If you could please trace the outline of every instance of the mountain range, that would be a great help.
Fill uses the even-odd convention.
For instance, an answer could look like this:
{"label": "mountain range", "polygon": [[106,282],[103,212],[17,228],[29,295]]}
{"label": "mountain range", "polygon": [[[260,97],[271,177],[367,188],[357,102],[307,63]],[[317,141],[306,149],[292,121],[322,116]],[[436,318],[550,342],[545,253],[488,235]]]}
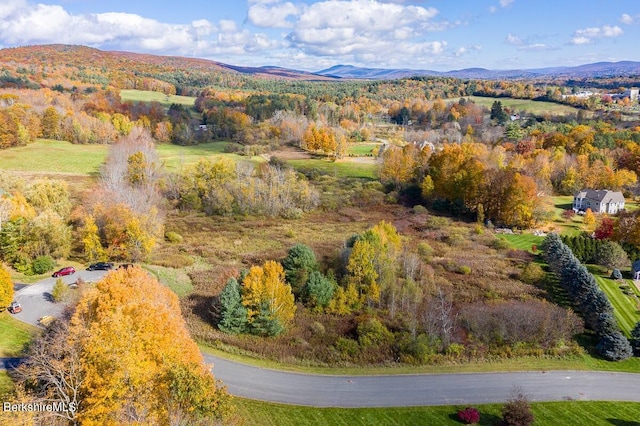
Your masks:
{"label": "mountain range", "polygon": [[394,79],[418,76],[425,76],[496,80],[503,79],[531,79],[547,77],[581,78],[592,77],[640,76],[640,62],[626,61],[619,62],[600,62],[571,67],[555,67],[532,69],[492,70],[481,68],[470,68],[443,72],[430,70],[393,69],[364,68],[347,65],[337,65],[314,73],[322,76],[349,79]]}
{"label": "mountain range", "polygon": [[158,72],[179,71],[189,74],[194,72],[250,75],[265,78],[312,81],[317,80],[332,81],[344,79],[360,79],[377,80],[396,79],[417,76],[448,77],[465,79],[498,80],[552,78],[576,79],[583,78],[640,76],[640,62],[627,61],[615,62],[600,62],[571,67],[555,67],[532,69],[492,70],[481,68],[471,68],[447,71],[400,69],[367,68],[348,65],[338,65],[315,72],[304,71],[273,66],[254,67],[231,65],[211,60],[189,57],[166,56],[114,51],[104,51],[84,46],[59,45],[28,46],[0,49],[0,65],[5,66],[5,73],[10,69],[21,70],[22,76],[27,69],[55,70],[63,66],[70,66],[77,69],[86,76],[91,67],[95,73],[95,68],[126,74],[149,75],[151,68]]}

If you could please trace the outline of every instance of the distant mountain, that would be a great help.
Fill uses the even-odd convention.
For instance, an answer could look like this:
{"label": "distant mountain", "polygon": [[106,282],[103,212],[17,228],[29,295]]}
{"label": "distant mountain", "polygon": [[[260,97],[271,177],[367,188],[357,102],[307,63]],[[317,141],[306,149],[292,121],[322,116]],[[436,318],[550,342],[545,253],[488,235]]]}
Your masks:
{"label": "distant mountain", "polygon": [[601,62],[571,67],[553,67],[534,69],[496,70],[490,70],[482,68],[472,68],[442,72],[430,70],[360,68],[349,65],[338,65],[316,72],[315,74],[348,79],[392,79],[419,76],[448,77],[460,78],[497,80],[502,79],[529,79],[547,77],[579,78],[594,77],[640,76],[640,62],[626,61],[619,62]]}

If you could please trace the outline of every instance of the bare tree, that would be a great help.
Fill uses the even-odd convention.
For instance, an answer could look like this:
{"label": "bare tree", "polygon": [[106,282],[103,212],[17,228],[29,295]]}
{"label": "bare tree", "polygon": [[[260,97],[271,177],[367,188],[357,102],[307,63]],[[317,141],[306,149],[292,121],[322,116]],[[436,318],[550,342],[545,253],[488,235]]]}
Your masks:
{"label": "bare tree", "polygon": [[18,379],[18,386],[26,391],[30,402],[44,405],[49,404],[61,408],[53,411],[37,411],[36,415],[36,424],[56,424],[61,421],[72,424],[77,424],[76,414],[81,405],[81,398],[80,391],[84,381],[84,377],[81,366],[81,350],[77,340],[69,340],[68,318],[71,312],[65,312],[65,318],[58,319],[30,346],[27,360],[16,369],[15,373]]}

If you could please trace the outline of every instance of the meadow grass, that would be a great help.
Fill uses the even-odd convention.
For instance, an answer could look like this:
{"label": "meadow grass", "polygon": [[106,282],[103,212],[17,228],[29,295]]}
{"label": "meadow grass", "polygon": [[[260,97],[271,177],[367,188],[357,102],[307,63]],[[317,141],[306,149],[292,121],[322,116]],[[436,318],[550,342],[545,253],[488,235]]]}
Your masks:
{"label": "meadow grass", "polygon": [[193,286],[190,278],[183,270],[179,269],[165,267],[154,265],[145,265],[145,269],[152,273],[158,280],[158,281],[172,290],[179,297],[185,297],[193,291]]}
{"label": "meadow grass", "polygon": [[224,151],[227,146],[233,142],[217,141],[188,146],[183,146],[171,144],[160,144],[156,146],[159,158],[166,169],[170,171],[179,171],[185,166],[195,163],[202,158],[209,157],[224,157],[229,158],[237,162],[241,162],[262,163],[267,161],[264,158],[255,156],[254,157],[244,156],[232,153],[225,153]]}
{"label": "meadow grass", "polygon": [[533,253],[537,253],[537,249],[535,252],[532,249],[534,245],[540,247],[545,237],[538,236],[528,233],[523,233],[521,234],[500,234],[496,237],[507,241],[515,248]]}
{"label": "meadow grass", "polygon": [[324,159],[298,159],[286,161],[297,170],[302,171],[306,171],[315,169],[323,173],[339,177],[361,178],[374,180],[376,177],[376,165],[368,163],[361,163],[344,160],[335,162]]}
{"label": "meadow grass", "polygon": [[6,371],[0,371],[0,397],[11,392],[13,390],[14,386],[13,382],[11,378],[7,373]]}
{"label": "meadow grass", "polygon": [[25,347],[31,340],[33,336],[37,331],[37,328],[29,325],[11,317],[7,311],[0,313],[0,357],[11,357],[20,356]]}
{"label": "meadow grass", "polygon": [[[640,319],[640,300],[637,295],[637,291],[633,282],[629,280],[622,280],[618,281],[601,275],[594,274],[595,279],[600,287],[606,294],[614,309],[614,315],[618,324],[626,336],[629,337],[631,331]],[[624,285],[631,290],[629,295],[625,294],[619,286]]]}
{"label": "meadow grass", "polygon": [[[510,109],[516,112],[523,111],[539,115],[551,114],[554,115],[570,115],[577,114],[578,109],[567,105],[564,105],[551,102],[530,100],[528,99],[517,99],[505,97],[498,98],[477,96],[466,96],[463,98],[471,100],[478,105],[490,108],[495,101],[501,102],[502,106]],[[452,98],[451,101],[461,99],[459,98]]]}
{"label": "meadow grass", "polygon": [[374,149],[382,145],[378,143],[354,143],[349,145],[348,151],[348,155],[351,156],[359,157],[372,156]]}
{"label": "meadow grass", "polygon": [[148,91],[129,89],[119,91],[122,102],[151,102],[156,101],[167,107],[168,107],[172,104],[178,104],[186,106],[193,107],[195,102],[195,97],[172,95],[165,95],[164,93],[153,91]]}
{"label": "meadow grass", "polygon": [[0,158],[0,170],[46,173],[66,173],[88,175],[94,175],[98,173],[106,157],[108,146],[95,144],[91,145],[78,145],[67,142],[43,139],[39,139],[25,146],[4,149]]}
{"label": "meadow grass", "polygon": [[[244,419],[246,425],[281,426],[346,425],[388,426],[393,425],[425,425],[434,426],[459,425],[463,424],[457,419],[457,411],[466,408],[464,404],[449,406],[385,408],[320,408],[285,405],[235,398],[234,403]],[[622,425],[637,425],[640,418],[640,404],[631,402],[587,401],[566,401],[562,402],[539,402],[531,404],[536,426],[578,425],[601,426]],[[484,404],[475,406],[480,411],[480,421],[478,425],[500,425],[502,404]]]}

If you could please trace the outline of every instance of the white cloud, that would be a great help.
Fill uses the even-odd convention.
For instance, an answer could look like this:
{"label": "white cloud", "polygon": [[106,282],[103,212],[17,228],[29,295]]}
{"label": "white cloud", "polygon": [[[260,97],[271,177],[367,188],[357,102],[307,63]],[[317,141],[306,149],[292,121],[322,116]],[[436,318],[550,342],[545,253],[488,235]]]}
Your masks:
{"label": "white cloud", "polygon": [[625,13],[621,15],[620,22],[629,25],[633,24],[634,20],[634,19],[631,15]]}
{"label": "white cloud", "polygon": [[513,0],[500,0],[500,6],[504,8],[504,7],[508,7],[510,5],[515,1]]}
{"label": "white cloud", "polygon": [[570,43],[576,45],[582,45],[592,43],[595,39],[620,37],[625,32],[618,26],[613,26],[605,25],[600,27],[589,27],[575,31]]}
{"label": "white cloud", "polygon": [[292,23],[287,18],[298,15],[300,11],[292,2],[280,3],[279,0],[265,0],[256,2],[249,7],[248,14],[248,21],[254,25],[259,27],[280,28],[288,28],[292,26]]}
{"label": "white cloud", "polygon": [[509,44],[517,46],[525,45],[522,39],[519,36],[509,33],[506,38],[505,41]]}
{"label": "white cloud", "polygon": [[328,0],[315,3],[302,11],[292,31],[287,37],[292,46],[307,54],[319,56],[334,57],[340,61],[353,61],[358,59],[383,63],[389,63],[397,59],[411,57],[416,63],[426,58],[443,54],[447,44],[444,40],[427,40],[426,35],[457,24],[434,22],[433,18],[438,14],[437,9],[368,0]]}

